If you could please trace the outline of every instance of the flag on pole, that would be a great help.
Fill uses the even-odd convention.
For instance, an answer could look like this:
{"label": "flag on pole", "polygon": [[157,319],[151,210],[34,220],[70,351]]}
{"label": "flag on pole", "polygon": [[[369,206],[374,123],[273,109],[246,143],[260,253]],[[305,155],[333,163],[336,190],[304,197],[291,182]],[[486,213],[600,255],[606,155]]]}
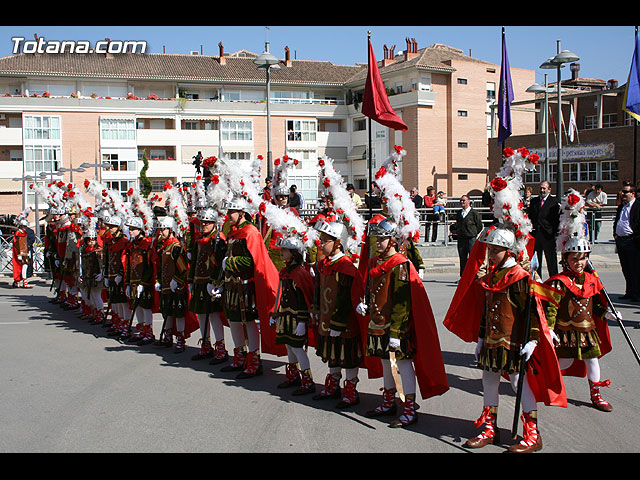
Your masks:
{"label": "flag on pole", "polygon": [[[568,135],[569,140],[572,142],[574,141],[574,133],[577,137],[578,133],[578,129],[574,113],[573,105],[571,105],[569,124]],[[578,140],[579,142],[579,138],[578,136]]]}
{"label": "flag on pole", "polygon": [[362,113],[366,116],[379,123],[392,129],[406,131],[408,127],[404,122],[395,112],[391,106],[381,77],[370,40],[369,43],[368,75],[366,81],[362,107]]}
{"label": "flag on pole", "polygon": [[625,90],[625,94],[623,110],[633,117],[638,121],[640,121],[640,54],[638,34],[636,26],[635,39],[635,46],[629,75]]}
{"label": "flag on pole", "polygon": [[505,34],[504,28],[502,28],[502,61],[500,77],[500,84],[498,94],[499,98],[498,111],[498,117],[499,121],[498,130],[498,142],[501,146],[506,139],[512,134],[512,123],[510,106],[514,99],[513,89],[511,79],[509,62],[507,54]]}

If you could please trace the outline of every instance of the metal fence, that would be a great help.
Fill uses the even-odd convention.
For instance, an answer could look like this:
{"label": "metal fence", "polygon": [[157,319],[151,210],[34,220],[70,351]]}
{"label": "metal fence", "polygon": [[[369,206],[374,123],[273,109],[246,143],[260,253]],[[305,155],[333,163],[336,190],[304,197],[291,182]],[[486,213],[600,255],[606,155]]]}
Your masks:
{"label": "metal fence", "polygon": [[[12,250],[13,246],[12,235],[5,235],[0,235],[0,274],[12,274]],[[42,241],[37,236],[30,251],[33,274],[45,272],[44,254]]]}

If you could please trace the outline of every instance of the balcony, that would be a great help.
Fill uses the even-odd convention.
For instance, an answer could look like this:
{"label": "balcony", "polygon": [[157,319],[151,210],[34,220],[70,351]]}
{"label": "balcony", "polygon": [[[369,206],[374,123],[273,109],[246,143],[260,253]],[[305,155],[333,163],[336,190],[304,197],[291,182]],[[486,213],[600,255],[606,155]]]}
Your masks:
{"label": "balcony", "polygon": [[23,137],[22,128],[14,128],[0,127],[0,145],[9,146],[14,146],[22,145],[23,141]]}

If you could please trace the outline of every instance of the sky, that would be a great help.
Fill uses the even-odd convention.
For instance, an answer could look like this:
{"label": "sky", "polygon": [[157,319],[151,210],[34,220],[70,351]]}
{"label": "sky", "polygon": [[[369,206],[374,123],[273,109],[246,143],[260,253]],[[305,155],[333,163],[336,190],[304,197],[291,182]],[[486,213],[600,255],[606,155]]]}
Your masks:
{"label": "sky", "polygon": [[[284,58],[284,47],[289,46],[292,58],[329,61],[335,64],[350,65],[367,62],[367,33],[371,31],[371,40],[377,60],[383,59],[383,46],[395,46],[395,53],[405,50],[407,37],[416,39],[419,49],[439,42],[460,49],[466,54],[499,65],[501,64],[501,29],[505,28],[507,52],[511,68],[536,70],[536,83],[544,84],[544,74],[548,72],[548,82],[555,82],[557,78],[556,70],[543,70],[538,67],[549,58],[556,55],[559,40],[562,48],[570,50],[580,58],[580,78],[618,79],[619,85],[626,83],[633,55],[635,26],[572,26],[486,25],[436,26],[320,25],[301,26],[293,25],[199,26],[195,25],[173,26],[150,25],[92,26],[69,25],[61,26],[25,26],[1,25],[0,30],[0,57],[12,55],[15,44],[11,37],[22,37],[30,41],[36,34],[47,41],[84,40],[94,43],[107,38],[114,40],[145,40],[148,53],[187,53],[195,51],[217,56],[219,52],[218,42],[222,42],[227,54],[243,49],[262,54],[267,40],[270,44],[270,50],[277,58]],[[562,71],[562,79],[570,78],[571,73],[566,66]]]}

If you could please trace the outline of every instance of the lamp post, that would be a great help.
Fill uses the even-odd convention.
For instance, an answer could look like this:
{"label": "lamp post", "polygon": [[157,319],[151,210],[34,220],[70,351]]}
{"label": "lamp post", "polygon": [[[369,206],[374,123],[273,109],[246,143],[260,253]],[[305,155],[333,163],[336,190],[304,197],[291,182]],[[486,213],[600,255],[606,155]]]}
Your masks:
{"label": "lamp post", "polygon": [[545,79],[544,86],[535,83],[526,89],[526,92],[533,93],[545,93],[544,108],[544,122],[545,144],[545,158],[543,180],[549,181],[550,177],[549,164],[549,140],[548,117],[549,110],[548,101],[549,93],[552,93],[556,90],[548,88],[548,75],[547,73],[543,74]]}
{"label": "lamp post", "polygon": [[254,60],[254,64],[256,64],[258,69],[266,71],[266,87],[267,127],[267,176],[272,178],[273,172],[271,144],[271,134],[270,130],[271,126],[270,115],[270,71],[273,70],[275,71],[280,70],[279,60],[269,52],[269,42],[265,42],[265,51]]}
{"label": "lamp post", "polygon": [[[22,183],[23,200],[22,211],[26,210],[26,181],[37,181],[38,177],[31,175],[27,175],[25,176],[11,179],[14,181],[21,181]],[[39,230],[39,210],[38,203],[39,203],[37,191],[34,191],[35,196],[34,200],[35,222],[35,233],[39,240],[40,231]]]}
{"label": "lamp post", "polygon": [[73,182],[73,172],[83,172],[86,170],[85,169],[81,167],[75,168],[71,168],[61,167],[56,171],[61,172],[70,172],[70,182]]}
{"label": "lamp post", "polygon": [[560,199],[564,192],[563,181],[562,139],[562,114],[561,91],[561,73],[560,69],[567,63],[578,61],[580,57],[568,50],[561,50],[561,41],[557,40],[557,55],[549,59],[540,66],[541,69],[551,69],[555,68],[557,72],[557,93],[558,105],[557,138],[557,173],[556,171],[557,195]]}

